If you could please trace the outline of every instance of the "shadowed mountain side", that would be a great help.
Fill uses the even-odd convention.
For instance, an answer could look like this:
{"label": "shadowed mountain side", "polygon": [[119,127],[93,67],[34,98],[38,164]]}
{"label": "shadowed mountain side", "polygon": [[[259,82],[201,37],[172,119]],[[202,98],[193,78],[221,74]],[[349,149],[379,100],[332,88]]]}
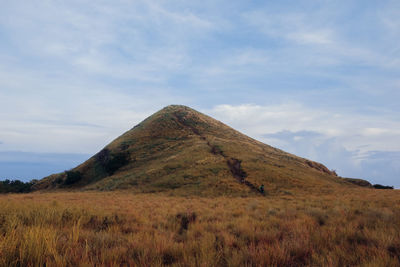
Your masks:
{"label": "shadowed mountain side", "polygon": [[185,106],[172,105],[165,108],[151,116],[115,140],[98,153],[82,164],[68,172],[52,175],[43,179],[35,185],[35,189],[58,189],[56,188],[105,190],[128,189],[135,192],[155,192],[166,191],[180,195],[240,195],[259,194],[258,187],[263,183],[268,194],[289,194],[299,192],[331,191],[340,186],[354,186],[339,178],[322,164],[298,157],[267,145],[248,137],[212,118]]}

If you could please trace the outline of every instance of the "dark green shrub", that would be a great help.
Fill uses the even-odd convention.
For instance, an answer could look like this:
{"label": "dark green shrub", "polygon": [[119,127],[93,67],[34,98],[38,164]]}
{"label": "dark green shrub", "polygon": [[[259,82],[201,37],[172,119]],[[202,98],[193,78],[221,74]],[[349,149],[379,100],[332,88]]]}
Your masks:
{"label": "dark green shrub", "polygon": [[106,171],[109,175],[113,175],[117,170],[125,165],[129,162],[128,157],[128,155],[124,153],[121,153],[113,155],[112,154],[111,159],[109,159],[104,165],[104,167]]}
{"label": "dark green shrub", "polygon": [[78,171],[66,171],[67,178],[66,179],[64,183],[66,185],[70,185],[75,183],[81,180],[82,178],[82,174]]}
{"label": "dark green shrub", "polygon": [[0,181],[0,193],[27,193],[32,191],[32,188],[33,182],[23,182],[19,180],[11,180],[7,179],[3,181]]}
{"label": "dark green shrub", "polygon": [[54,181],[55,184],[62,184],[63,182],[63,181],[62,177],[57,177]]}
{"label": "dark green shrub", "polygon": [[394,187],[392,186],[386,186],[378,184],[374,184],[373,187],[376,189],[394,189]]}
{"label": "dark green shrub", "polygon": [[120,152],[122,153],[112,154],[109,149],[105,148],[96,155],[96,158],[97,162],[108,175],[113,175],[117,170],[125,165],[129,163],[129,158],[128,153]]}

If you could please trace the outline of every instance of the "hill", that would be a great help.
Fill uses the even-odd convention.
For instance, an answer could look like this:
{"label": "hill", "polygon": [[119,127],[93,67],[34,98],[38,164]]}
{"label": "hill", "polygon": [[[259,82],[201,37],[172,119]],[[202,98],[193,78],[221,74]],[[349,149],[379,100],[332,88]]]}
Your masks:
{"label": "hill", "polygon": [[185,106],[171,105],[154,114],[116,139],[95,155],[72,170],[44,178],[34,185],[36,190],[71,189],[98,190],[113,190],[126,189],[135,192],[166,192],[179,195],[250,195],[259,194],[257,188],[263,183],[268,194],[291,194],[299,192],[330,192],[339,187],[350,187],[355,186],[338,177],[322,164],[296,156],[257,141],[212,118]]}

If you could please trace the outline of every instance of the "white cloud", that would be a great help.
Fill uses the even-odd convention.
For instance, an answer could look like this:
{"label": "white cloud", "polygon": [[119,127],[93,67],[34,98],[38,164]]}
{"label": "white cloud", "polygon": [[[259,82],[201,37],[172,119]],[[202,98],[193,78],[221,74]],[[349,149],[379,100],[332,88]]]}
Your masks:
{"label": "white cloud", "polygon": [[299,43],[309,44],[326,45],[332,43],[333,41],[330,33],[326,31],[306,32],[296,31],[298,32],[289,33],[287,37]]}
{"label": "white cloud", "polygon": [[[83,85],[72,86],[68,85],[61,86],[53,83],[42,85],[33,79],[34,83],[30,84],[37,90],[24,90],[18,87],[14,93],[7,91],[0,91],[0,105],[2,109],[0,116],[0,139],[5,143],[0,150],[14,150],[34,152],[85,153],[95,153],[109,142],[147,117],[162,107],[175,101],[184,102],[183,98],[172,97],[166,92],[161,92],[157,89],[148,88],[148,92],[129,92],[114,91],[106,86],[91,87],[87,88]],[[51,90],[54,86],[57,90]]]}
{"label": "white cloud", "polygon": [[390,117],[385,118],[380,115],[365,115],[361,114],[344,112],[340,110],[335,110],[307,107],[299,103],[293,102],[277,105],[270,105],[264,106],[249,104],[235,106],[233,105],[219,105],[208,111],[208,113],[251,136],[257,139],[267,141],[274,141],[263,138],[263,135],[280,132],[284,130],[288,130],[292,132],[309,131],[320,133],[328,138],[336,138],[347,149],[353,151],[359,150],[364,151],[380,150],[385,151],[400,151],[400,123],[396,120]]}
{"label": "white cloud", "polygon": [[[159,82],[172,73],[184,69],[183,63],[188,64],[187,45],[193,39],[199,39],[203,35],[213,30],[215,23],[206,18],[202,18],[190,11],[182,12],[176,12],[160,2],[154,1],[137,1],[133,2],[115,1],[111,4],[106,2],[88,3],[84,4],[73,2],[55,4],[51,2],[43,2],[27,3],[23,9],[16,3],[7,3],[0,15],[0,24],[12,34],[13,46],[26,56],[34,57],[70,72],[87,72],[91,74],[105,75],[121,79],[134,79],[142,81]],[[15,17],[22,18],[17,21]]]}
{"label": "white cloud", "polygon": [[284,38],[296,42],[300,44],[321,45],[331,44],[335,43],[336,36],[332,28],[320,24],[310,23],[310,17],[301,13],[294,13],[274,14],[265,10],[260,11],[255,11],[244,14],[244,18],[252,25],[258,28],[267,35],[276,38]]}
{"label": "white cloud", "polygon": [[[244,20],[252,27],[257,29],[268,37],[283,41],[281,44],[283,51],[296,52],[291,56],[309,63],[308,66],[315,65],[329,66],[340,65],[359,64],[371,67],[387,68],[389,69],[400,68],[398,57],[392,54],[399,50],[392,44],[393,40],[398,41],[398,34],[393,34],[400,27],[396,27],[400,22],[397,10],[384,8],[378,11],[380,19],[385,26],[384,30],[378,22],[373,26],[381,28],[377,28],[369,29],[372,35],[378,32],[384,38],[375,40],[372,42],[360,41],[356,39],[357,36],[361,37],[361,32],[355,32],[351,35],[343,30],[348,28],[345,22],[341,22],[334,16],[336,12],[340,13],[340,9],[322,8],[314,11],[312,15],[307,13],[301,9],[296,12],[290,11],[279,12],[275,13],[266,9],[248,12],[243,15]],[[301,56],[312,59],[310,61],[302,59]],[[303,44],[306,47],[298,47]],[[370,20],[378,19],[374,17]]]}
{"label": "white cloud", "polygon": [[[388,133],[391,133],[392,131],[391,129],[377,128],[365,128],[364,131],[364,135],[369,136],[381,136]],[[394,134],[396,134],[395,132]]]}

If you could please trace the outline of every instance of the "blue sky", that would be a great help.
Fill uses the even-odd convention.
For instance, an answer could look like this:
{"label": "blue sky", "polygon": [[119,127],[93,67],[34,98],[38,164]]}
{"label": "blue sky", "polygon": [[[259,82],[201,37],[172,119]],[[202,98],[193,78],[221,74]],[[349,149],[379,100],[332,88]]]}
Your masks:
{"label": "blue sky", "polygon": [[185,104],[214,117],[252,137],[295,154],[321,162],[342,176],[364,178],[376,183],[400,186],[400,1],[333,1],[329,0],[295,1],[126,1],[22,1],[16,0],[2,3],[0,11],[0,178],[38,178],[71,168],[99,150],[116,137],[156,111],[169,104]]}

